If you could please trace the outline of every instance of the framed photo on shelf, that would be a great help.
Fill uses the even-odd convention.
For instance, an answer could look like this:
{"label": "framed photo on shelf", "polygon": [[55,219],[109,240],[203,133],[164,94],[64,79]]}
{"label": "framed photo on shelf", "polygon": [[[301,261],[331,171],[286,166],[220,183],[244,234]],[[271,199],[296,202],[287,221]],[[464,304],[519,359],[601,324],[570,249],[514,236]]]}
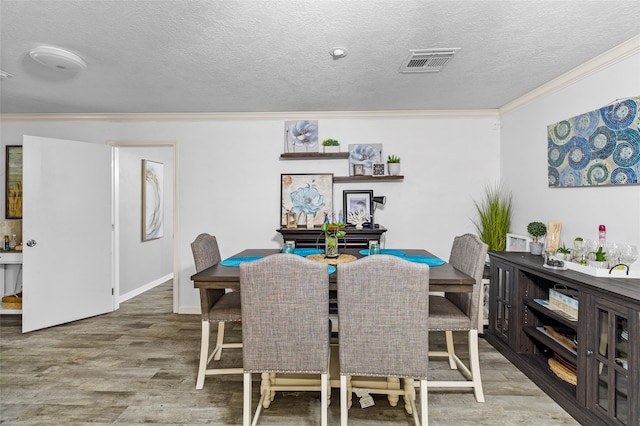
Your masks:
{"label": "framed photo on shelf", "polygon": [[529,252],[530,250],[529,246],[532,241],[531,237],[518,235],[516,234],[508,233],[506,236],[506,244],[505,251],[516,252]]}
{"label": "framed photo on shelf", "polygon": [[360,164],[353,164],[353,176],[364,176],[364,165]]}
{"label": "framed photo on shelf", "polygon": [[373,176],[383,176],[385,173],[385,164],[383,163],[374,163],[373,166]]}
{"label": "framed photo on shelf", "polygon": [[297,214],[297,220],[299,225],[308,225],[308,216],[312,216],[314,225],[322,225],[324,218],[323,212],[328,211],[332,211],[333,189],[333,173],[325,174],[281,174],[281,199],[280,226],[287,226],[287,213],[290,212]]}
{"label": "framed photo on shelf", "polygon": [[355,165],[363,165],[363,175],[368,176],[373,176],[373,164],[382,162],[382,156],[383,144],[348,144],[349,152],[350,174],[355,176]]}
{"label": "framed photo on shelf", "polygon": [[343,190],[343,210],[345,219],[348,215],[348,212],[356,210],[365,211],[371,219],[373,210],[372,206],[373,194],[373,190]]}

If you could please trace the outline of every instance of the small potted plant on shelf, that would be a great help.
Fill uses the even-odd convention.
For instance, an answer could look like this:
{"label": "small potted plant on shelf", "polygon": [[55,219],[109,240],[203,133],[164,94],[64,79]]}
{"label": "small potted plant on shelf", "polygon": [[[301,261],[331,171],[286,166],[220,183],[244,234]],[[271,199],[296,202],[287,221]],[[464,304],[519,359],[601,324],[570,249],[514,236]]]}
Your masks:
{"label": "small potted plant on shelf", "polygon": [[571,256],[571,249],[566,247],[563,243],[562,247],[558,248],[557,253],[557,255],[565,260],[569,260]]}
{"label": "small potted plant on shelf", "polygon": [[543,243],[537,239],[546,235],[547,229],[545,224],[541,222],[532,222],[527,225],[527,230],[530,235],[535,239],[530,245],[530,250],[531,254],[538,255],[542,255]]}
{"label": "small potted plant on shelf", "polygon": [[607,264],[606,254],[603,250],[603,246],[599,246],[597,251],[588,253],[590,258],[587,262],[589,266],[600,268],[607,268],[608,262]]}
{"label": "small potted plant on shelf", "polygon": [[340,152],[340,145],[338,140],[332,139],[327,139],[322,142],[323,150],[324,153]]}
{"label": "small potted plant on shelf", "polygon": [[388,158],[387,163],[389,175],[394,176],[395,176],[399,175],[400,171],[400,158],[394,155],[389,155]]}

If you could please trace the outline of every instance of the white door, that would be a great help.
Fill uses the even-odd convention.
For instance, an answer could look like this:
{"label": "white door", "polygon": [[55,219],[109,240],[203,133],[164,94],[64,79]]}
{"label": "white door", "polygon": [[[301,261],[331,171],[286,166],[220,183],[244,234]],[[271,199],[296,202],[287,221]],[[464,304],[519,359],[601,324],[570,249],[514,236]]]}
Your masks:
{"label": "white door", "polygon": [[113,274],[112,147],[106,145],[29,136],[23,137],[23,333],[114,311]]}

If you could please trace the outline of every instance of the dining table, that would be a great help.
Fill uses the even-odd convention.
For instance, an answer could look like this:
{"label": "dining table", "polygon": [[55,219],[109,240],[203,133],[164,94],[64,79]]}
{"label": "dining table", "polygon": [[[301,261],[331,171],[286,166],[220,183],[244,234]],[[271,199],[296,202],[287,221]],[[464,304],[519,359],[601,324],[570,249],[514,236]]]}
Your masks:
{"label": "dining table", "polygon": [[[222,290],[226,289],[240,291],[240,275],[238,266],[228,266],[218,263],[191,276],[195,288],[201,289],[201,297],[208,291],[203,290]],[[448,263],[444,262],[440,265],[430,267],[429,276],[429,290],[435,292],[473,292],[474,278],[456,269]],[[258,258],[282,252],[278,249],[246,249],[228,258],[233,259]],[[424,249],[400,249],[393,252],[402,252],[413,259],[424,257],[438,258]],[[357,259],[366,256],[366,250],[352,249],[344,249],[339,253],[353,256]],[[329,274],[329,290],[337,290],[337,279],[338,271]],[[209,304],[201,300],[203,310]],[[386,254],[383,248],[382,254]],[[203,296],[208,299],[207,294]]]}

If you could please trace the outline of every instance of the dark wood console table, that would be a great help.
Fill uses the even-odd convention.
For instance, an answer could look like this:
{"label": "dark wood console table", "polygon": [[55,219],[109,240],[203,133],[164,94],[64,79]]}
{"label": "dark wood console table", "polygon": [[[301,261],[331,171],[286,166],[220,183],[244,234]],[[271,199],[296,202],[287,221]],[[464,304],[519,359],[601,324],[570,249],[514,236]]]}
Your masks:
{"label": "dark wood console table", "polygon": [[[490,252],[490,272],[489,325],[484,337],[544,391],[582,424],[640,425],[640,279],[597,277],[571,270],[554,270],[543,267],[543,258],[526,253]],[[578,317],[574,318],[546,304],[553,289],[568,292],[578,298]],[[551,364],[557,367],[558,361],[574,372],[563,380],[552,371]],[[553,336],[557,330],[562,330],[561,340]]]}
{"label": "dark wood console table", "polygon": [[[303,248],[315,248],[319,243],[324,244],[324,236],[321,228],[317,226],[313,229],[308,229],[305,227],[301,227],[294,229],[289,229],[282,227],[276,230],[283,236],[283,243],[286,241],[295,241],[295,246]],[[353,227],[347,227],[344,241],[347,248],[356,248],[360,249],[369,247],[369,241],[380,241],[382,234],[388,230],[380,225],[378,228],[365,228],[358,230]],[[343,244],[343,239],[339,239],[341,248]]]}

